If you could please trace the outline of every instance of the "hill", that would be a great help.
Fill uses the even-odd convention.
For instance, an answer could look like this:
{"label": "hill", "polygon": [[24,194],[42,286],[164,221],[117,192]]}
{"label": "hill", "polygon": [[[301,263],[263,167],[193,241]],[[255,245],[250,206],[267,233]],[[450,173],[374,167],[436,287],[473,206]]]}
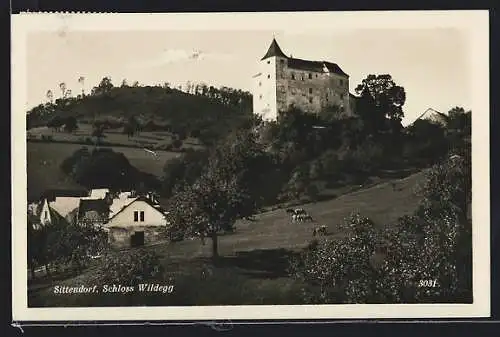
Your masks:
{"label": "hill", "polygon": [[252,115],[251,94],[242,91],[224,87],[219,89],[213,87],[197,86],[188,93],[165,86],[133,86],[123,85],[115,88],[108,79],[103,79],[100,85],[94,88],[89,95],[57,99],[52,103],[41,104],[28,111],[27,118],[28,129],[47,125],[52,118],[74,116],[78,122],[108,121],[115,128],[123,127],[129,118],[133,117],[137,119],[144,131],[170,131],[183,137],[192,134],[207,143],[219,138],[232,129],[237,127]]}

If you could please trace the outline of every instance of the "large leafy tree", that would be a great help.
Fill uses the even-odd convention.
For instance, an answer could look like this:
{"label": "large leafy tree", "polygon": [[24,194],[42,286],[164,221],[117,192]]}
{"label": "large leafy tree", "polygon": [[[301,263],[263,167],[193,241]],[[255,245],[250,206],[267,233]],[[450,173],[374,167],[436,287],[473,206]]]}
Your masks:
{"label": "large leafy tree", "polygon": [[356,87],[355,91],[360,97],[356,105],[360,117],[365,121],[366,125],[370,126],[370,131],[373,133],[385,130],[398,131],[401,127],[401,121],[404,116],[403,108],[406,98],[406,94],[404,88],[396,84],[391,75],[386,74],[380,75],[376,75],[370,74]]}
{"label": "large leafy tree", "polygon": [[172,198],[170,205],[169,221],[172,225],[169,229],[169,233],[180,232],[187,236],[199,236],[204,241],[205,237],[210,237],[212,242],[212,254],[213,258],[218,258],[218,234],[222,231],[231,230],[237,218],[247,216],[253,213],[260,204],[260,200],[257,196],[255,185],[256,179],[268,162],[267,157],[260,147],[252,133],[247,131],[241,131],[230,137],[220,146],[214,149],[208,161],[207,167],[199,178],[190,186]]}

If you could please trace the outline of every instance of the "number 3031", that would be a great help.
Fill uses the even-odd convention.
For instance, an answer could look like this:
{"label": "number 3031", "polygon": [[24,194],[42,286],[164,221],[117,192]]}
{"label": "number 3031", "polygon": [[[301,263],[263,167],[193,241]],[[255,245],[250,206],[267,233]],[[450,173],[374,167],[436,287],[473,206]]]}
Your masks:
{"label": "number 3031", "polygon": [[420,280],[418,286],[419,287],[436,287],[437,285],[437,280]]}

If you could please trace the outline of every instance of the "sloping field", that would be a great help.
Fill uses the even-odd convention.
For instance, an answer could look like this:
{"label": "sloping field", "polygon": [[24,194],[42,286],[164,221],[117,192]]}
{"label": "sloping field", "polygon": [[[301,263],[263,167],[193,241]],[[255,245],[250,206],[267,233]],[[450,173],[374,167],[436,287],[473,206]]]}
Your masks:
{"label": "sloping field", "polygon": [[[149,305],[209,305],[248,304],[300,304],[300,283],[288,276],[286,272],[291,251],[299,249],[312,240],[312,230],[318,223],[328,226],[330,235],[335,236],[345,233],[339,226],[345,216],[356,210],[369,217],[381,226],[389,226],[401,216],[413,212],[420,200],[414,193],[414,186],[424,178],[421,172],[405,178],[378,185],[341,196],[336,199],[302,206],[314,217],[317,223],[292,223],[287,213],[283,209],[267,212],[256,216],[254,221],[240,221],[234,234],[219,237],[219,252],[222,260],[217,267],[210,267],[213,273],[210,279],[202,280],[200,276],[207,266],[206,262],[211,254],[211,243],[208,239],[205,246],[197,239],[171,243],[162,243],[149,247],[162,257],[162,263],[170,275],[186,275],[187,279],[174,277],[176,288],[175,292],[168,296],[156,296]],[[52,287],[44,286],[29,292],[29,306],[88,306],[147,305],[142,294],[129,298],[99,294],[95,296],[83,295],[66,296],[54,295]],[[57,282],[57,285],[77,286],[83,284],[93,284],[99,262],[78,276]]]}
{"label": "sloping field", "polygon": [[[79,144],[27,142],[27,163],[28,185],[28,197],[37,195],[48,189],[69,189],[82,188],[77,184],[64,174],[60,169],[60,164],[75,151],[84,146]],[[157,157],[140,148],[115,147],[111,147],[114,151],[123,153],[134,167],[144,172],[156,175],[157,177],[161,177],[165,162],[180,155],[179,153],[163,151],[156,151]]]}
{"label": "sloping field", "polygon": [[[390,226],[401,216],[412,213],[416,208],[420,199],[415,193],[416,184],[424,180],[424,174],[420,172],[407,177],[381,184],[341,196],[335,199],[301,206],[314,217],[314,222],[293,223],[284,209],[280,209],[256,215],[254,221],[240,220],[236,225],[236,233],[219,237],[219,249],[221,255],[231,255],[237,252],[261,249],[296,249],[304,246],[311,242],[313,229],[320,224],[328,226],[329,235],[342,235],[342,231],[339,227],[345,217],[353,211],[357,211],[373,220],[379,226]],[[180,258],[189,258],[203,256],[209,257],[211,246],[209,239],[204,247],[199,240],[195,239],[166,245],[158,245],[155,249],[171,257]]]}

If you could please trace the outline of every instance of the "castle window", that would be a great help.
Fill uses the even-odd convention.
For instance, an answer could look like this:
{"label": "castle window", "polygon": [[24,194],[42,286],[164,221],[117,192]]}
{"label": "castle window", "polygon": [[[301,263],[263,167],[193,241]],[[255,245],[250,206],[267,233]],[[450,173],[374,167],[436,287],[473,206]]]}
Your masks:
{"label": "castle window", "polygon": [[312,94],[313,90],[312,88],[309,88],[309,94]]}
{"label": "castle window", "polygon": [[311,96],[309,99],[309,103],[312,103],[313,102],[313,98]]}
{"label": "castle window", "polygon": [[302,81],[304,81],[304,74],[302,74],[302,78],[301,76]]}
{"label": "castle window", "polygon": [[312,79],[312,75],[313,74],[309,73],[309,79]]}
{"label": "castle window", "polygon": [[291,79],[294,80],[295,78],[295,74],[293,73],[291,73]]}

